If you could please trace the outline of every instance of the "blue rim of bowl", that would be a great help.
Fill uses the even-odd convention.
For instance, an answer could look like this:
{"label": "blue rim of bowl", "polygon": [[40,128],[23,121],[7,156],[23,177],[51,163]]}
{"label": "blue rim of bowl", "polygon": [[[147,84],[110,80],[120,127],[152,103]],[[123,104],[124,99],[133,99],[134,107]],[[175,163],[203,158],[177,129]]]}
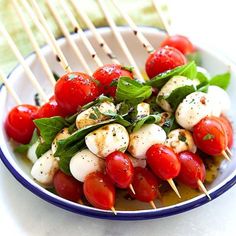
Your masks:
{"label": "blue rim of bowl", "polygon": [[[91,207],[84,207],[63,199],[61,198],[56,198],[42,191],[40,188],[33,185],[17,172],[17,171],[11,164],[3,153],[0,146],[0,158],[3,163],[14,177],[26,188],[34,194],[44,200],[54,205],[74,213],[96,218],[112,220],[133,220],[145,220],[158,218],[162,218],[170,216],[179,214],[193,209],[203,205],[211,201],[204,195],[198,199],[188,203],[183,204],[161,209],[161,208],[155,210],[151,209],[150,211],[122,211],[123,212],[118,211],[116,215],[109,211],[105,211],[101,210]],[[236,184],[236,176],[232,178],[222,186],[214,191],[210,195],[213,200],[217,198]],[[11,71],[7,77],[8,79],[13,72],[21,65],[17,64]],[[144,26],[140,27],[147,28],[154,28],[160,31],[164,31],[154,27]],[[24,58],[26,59],[36,53],[33,52],[28,55]],[[99,29],[105,29],[109,27],[99,27]],[[0,85],[0,91],[1,92],[3,85]],[[126,26],[122,26],[118,28],[127,28]],[[59,37],[57,40],[64,38],[65,37]],[[46,46],[45,44],[42,48]]]}

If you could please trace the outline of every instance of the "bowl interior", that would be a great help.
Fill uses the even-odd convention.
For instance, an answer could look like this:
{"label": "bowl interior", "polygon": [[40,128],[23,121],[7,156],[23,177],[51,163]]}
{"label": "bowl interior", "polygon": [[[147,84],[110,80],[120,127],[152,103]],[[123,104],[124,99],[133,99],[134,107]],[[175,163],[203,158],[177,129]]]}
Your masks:
{"label": "bowl interior", "polygon": [[[13,151],[4,130],[4,120],[9,110],[15,105],[11,96],[6,93],[5,88],[2,88],[0,95],[0,110],[2,111],[0,115],[0,141],[2,151],[10,164],[23,178],[27,182],[38,189],[45,194],[67,204],[76,205],[50,193],[35,183],[30,174],[30,166],[17,155]],[[232,74],[232,81],[228,91],[232,101],[236,101],[236,94],[233,92],[236,88],[236,83],[235,79],[236,75],[236,68],[228,61],[222,57],[199,46],[198,48],[200,52],[202,60],[202,65],[213,75],[231,70]],[[33,88],[21,66],[17,66],[12,72],[9,77],[10,82],[21,99],[23,103],[34,103],[34,95],[36,91]],[[141,70],[144,71],[145,61],[148,55],[145,50],[129,28],[123,27],[120,30],[132,54]],[[236,158],[233,158],[231,162],[223,161],[221,166],[221,170],[213,183],[209,187],[209,192],[212,193],[224,185],[230,180],[235,177],[236,162]],[[26,58],[26,62],[30,67],[42,86],[50,96],[53,92],[52,87],[46,78],[46,75],[38,59],[34,54],[32,54]],[[125,65],[130,65],[109,28],[101,28],[99,31],[118,57],[121,63]],[[78,59],[65,39],[61,37],[58,41],[63,51],[71,66],[72,70],[77,71],[83,71],[83,70]],[[164,37],[163,33],[157,29],[151,28],[141,28],[141,29],[149,40],[156,48]],[[45,56],[52,70],[60,75],[64,74],[55,57],[49,47],[46,46],[42,48],[42,52]],[[93,46],[104,63],[111,63],[100,47],[91,33],[88,30],[86,33]],[[83,44],[77,36],[73,34],[73,37],[92,69],[95,70],[96,66],[87,51]],[[229,115],[234,124],[235,121],[236,104],[232,102],[232,108]],[[202,195],[177,205],[181,206],[193,202],[205,197]],[[89,208],[89,207],[77,205],[78,209]],[[148,210],[146,211],[137,211],[136,213],[148,212],[154,210]],[[156,212],[166,210],[165,209],[157,209]],[[176,206],[165,207],[169,209]],[[99,210],[91,209],[91,211],[101,211]],[[122,212],[128,215],[130,212]],[[233,150],[234,156],[235,154],[235,150]]]}

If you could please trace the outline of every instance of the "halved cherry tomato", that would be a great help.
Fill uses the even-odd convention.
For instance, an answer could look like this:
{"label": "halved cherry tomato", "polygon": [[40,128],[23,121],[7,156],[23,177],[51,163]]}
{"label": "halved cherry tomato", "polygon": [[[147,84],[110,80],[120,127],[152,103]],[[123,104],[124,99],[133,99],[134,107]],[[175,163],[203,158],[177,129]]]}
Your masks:
{"label": "halved cherry tomato", "polygon": [[107,64],[99,68],[95,71],[93,75],[94,79],[100,82],[100,93],[114,97],[116,92],[116,86],[111,84],[111,83],[119,78],[119,77],[124,76],[129,77],[133,80],[133,76],[131,72],[125,69],[120,65],[114,64]]}
{"label": "halved cherry tomato", "polygon": [[184,184],[192,188],[197,188],[199,187],[198,182],[199,179],[202,183],[205,181],[205,177],[206,173],[205,166],[202,160],[198,155],[188,151],[184,151],[184,152],[179,153],[179,159],[181,163],[181,169],[177,179]]}
{"label": "halved cherry tomato", "polygon": [[84,194],[89,203],[95,207],[102,209],[110,209],[114,206],[115,202],[115,188],[111,181],[109,177],[100,172],[94,172],[86,176],[83,187]]}
{"label": "halved cherry tomato", "polygon": [[227,134],[220,118],[211,116],[213,117],[206,117],[201,120],[198,124],[194,126],[193,131],[193,135],[194,141],[198,148],[207,154],[214,156],[222,154],[222,152],[226,149],[228,145],[228,141]]}
{"label": "halved cherry tomato", "polygon": [[148,202],[152,201],[158,197],[160,197],[160,195],[158,187],[158,181],[156,177],[146,168],[139,167],[135,167],[137,168],[134,168],[134,175],[132,183],[135,193],[134,197],[139,200],[144,202]]}
{"label": "halved cherry tomato", "polygon": [[40,107],[37,113],[35,118],[37,119],[42,118],[48,118],[56,116],[60,116],[64,117],[65,115],[61,110],[56,101],[55,98],[54,99],[50,99],[49,102],[46,103]]}
{"label": "halved cherry tomato", "polygon": [[69,176],[65,174],[61,171],[59,171],[54,175],[53,182],[54,186],[57,193],[61,197],[71,201],[77,202],[81,199],[83,192],[83,188],[82,183],[78,181],[71,176]]}
{"label": "halved cherry tomato", "polygon": [[55,98],[62,111],[63,112],[67,115],[70,115],[76,113],[80,108],[82,106],[92,101],[98,97],[99,93],[98,86],[96,82],[88,75],[84,73],[76,72],[72,72],[64,75],[58,80],[55,86]]}
{"label": "halved cherry tomato", "polygon": [[133,176],[134,172],[134,169],[131,161],[127,155],[119,151],[115,151],[107,156],[105,160],[106,162],[106,172],[115,184],[120,188],[128,188],[132,181]]}
{"label": "halved cherry tomato", "polygon": [[224,125],[226,133],[227,133],[228,141],[228,147],[231,148],[232,148],[233,144],[233,128],[231,123],[227,117],[225,116],[221,116],[220,119],[221,120],[223,125]]}
{"label": "halved cherry tomato", "polygon": [[181,164],[178,158],[178,157],[171,148],[166,146],[162,144],[155,144],[150,147],[146,153],[147,161],[147,162],[155,174],[160,178],[164,180],[172,179],[178,176],[179,172],[180,172]]}
{"label": "halved cherry tomato", "polygon": [[173,47],[177,49],[185,55],[191,53],[195,51],[195,49],[193,45],[187,37],[180,35],[172,35],[174,36],[169,36],[161,42],[161,43],[160,47],[169,46]]}
{"label": "halved cherry tomato", "polygon": [[185,57],[180,51],[175,48],[167,46],[157,49],[156,51],[149,55],[148,59],[146,61],[146,72],[150,79],[151,79],[157,75],[164,72],[168,70],[174,69],[176,67],[181,66],[187,63],[187,61]]}
{"label": "halved cherry tomato", "polygon": [[27,144],[31,139],[35,126],[33,122],[34,117],[38,110],[38,107],[30,105],[27,105],[23,104],[25,105],[20,105],[15,107],[9,112],[5,122],[5,128],[7,135],[15,141],[16,141],[20,143]]}

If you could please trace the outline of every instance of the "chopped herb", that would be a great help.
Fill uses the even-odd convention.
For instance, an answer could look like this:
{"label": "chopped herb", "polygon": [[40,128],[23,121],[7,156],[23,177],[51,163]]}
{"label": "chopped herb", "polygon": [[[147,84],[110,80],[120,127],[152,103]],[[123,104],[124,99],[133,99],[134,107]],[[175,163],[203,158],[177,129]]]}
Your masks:
{"label": "chopped herb", "polygon": [[203,137],[203,139],[204,141],[214,139],[215,137],[215,136],[209,133],[207,134]]}
{"label": "chopped herb", "polygon": [[186,136],[185,136],[181,134],[179,134],[178,139],[183,142],[186,142]]}
{"label": "chopped herb", "polygon": [[34,96],[35,105],[38,106],[42,105],[40,103],[40,98],[38,93],[37,92]]}
{"label": "chopped herb", "polygon": [[121,69],[126,70],[132,73],[133,73],[134,69],[134,67],[130,66],[122,66]]}
{"label": "chopped herb", "polygon": [[128,147],[123,147],[118,150],[121,152],[125,152],[127,148]]}
{"label": "chopped herb", "polygon": [[90,113],[89,118],[90,119],[97,120],[98,118],[94,113]]}
{"label": "chopped herb", "polygon": [[52,71],[55,81],[56,79],[56,81],[60,79],[60,77],[57,73],[53,72]]}

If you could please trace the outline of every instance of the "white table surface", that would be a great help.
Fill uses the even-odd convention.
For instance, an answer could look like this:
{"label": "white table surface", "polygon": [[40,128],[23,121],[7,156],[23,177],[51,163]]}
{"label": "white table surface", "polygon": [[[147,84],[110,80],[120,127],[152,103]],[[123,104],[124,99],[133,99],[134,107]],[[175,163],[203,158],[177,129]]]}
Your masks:
{"label": "white table surface", "polygon": [[[91,235],[95,236],[120,235],[159,235],[184,236],[182,235],[200,236],[236,236],[236,187],[232,188],[224,194],[215,200],[201,207],[179,215],[166,218],[146,221],[129,222],[109,221],[94,219],[74,214],[53,206],[34,195],[18,183],[5,167],[0,160],[0,235],[28,235],[36,236],[57,235],[82,236]],[[236,32],[233,31],[236,20],[235,7],[235,1],[228,0],[220,1],[214,1],[214,6],[212,6],[213,1],[207,0],[190,1],[184,0],[168,0],[171,4],[171,13],[174,18],[174,27],[177,32],[187,35],[196,42],[206,43],[225,53],[236,61]]]}

